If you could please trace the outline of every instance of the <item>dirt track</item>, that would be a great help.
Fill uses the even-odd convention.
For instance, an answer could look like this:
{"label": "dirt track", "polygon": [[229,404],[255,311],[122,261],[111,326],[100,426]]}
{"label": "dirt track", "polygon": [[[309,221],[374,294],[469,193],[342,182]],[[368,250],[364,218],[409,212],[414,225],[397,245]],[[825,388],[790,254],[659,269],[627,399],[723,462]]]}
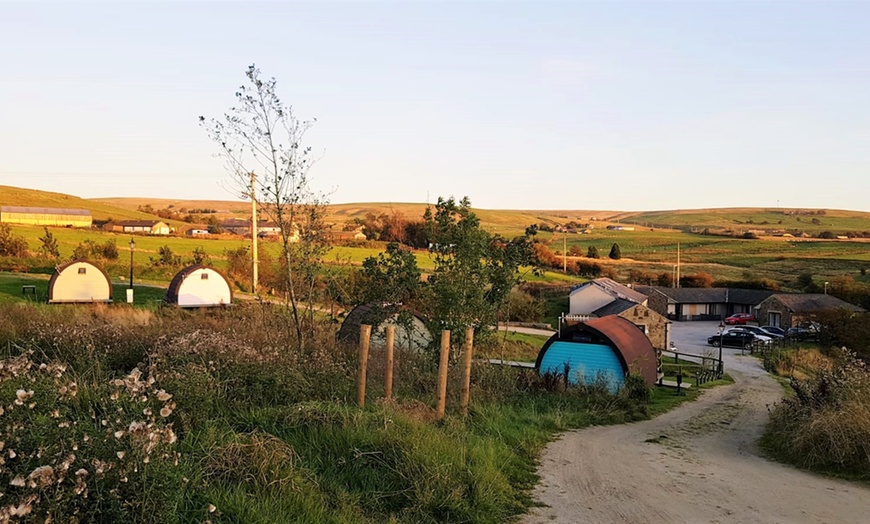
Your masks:
{"label": "dirt track", "polygon": [[[783,388],[764,372],[757,359],[725,349],[725,366],[737,384],[706,391],[699,399],[655,419],[633,424],[593,428],[569,433],[547,447],[538,472],[542,478],[534,494],[536,501],[546,506],[533,509],[523,521],[528,524],[559,523],[678,523],[870,523],[870,488],[806,473],[762,458],[755,444],[767,419],[767,407],[781,399]],[[705,336],[716,332],[714,324],[696,323],[674,331],[674,339],[682,351],[701,352]]]}

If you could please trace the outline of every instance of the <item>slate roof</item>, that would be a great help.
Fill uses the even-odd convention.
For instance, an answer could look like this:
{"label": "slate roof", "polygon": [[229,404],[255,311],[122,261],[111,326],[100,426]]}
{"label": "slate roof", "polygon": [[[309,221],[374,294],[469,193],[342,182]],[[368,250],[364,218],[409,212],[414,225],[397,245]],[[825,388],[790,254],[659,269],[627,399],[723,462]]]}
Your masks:
{"label": "slate roof", "polygon": [[125,220],[121,221],[113,221],[112,224],[127,227],[153,227],[159,223],[165,223],[159,220]]}
{"label": "slate roof", "polygon": [[865,311],[863,308],[844,301],[831,295],[823,294],[776,294],[772,297],[777,300],[795,313],[807,313],[830,310],[843,309],[856,312]]}
{"label": "slate roof", "polygon": [[743,289],[719,288],[675,288],[656,286],[637,286],[636,291],[649,295],[656,291],[660,292],[674,302],[684,304],[699,303],[725,303],[751,305],[756,305],[775,293],[769,290]]}
{"label": "slate roof", "polygon": [[603,277],[572,287],[571,293],[577,290],[590,285],[594,285],[602,289],[611,295],[618,299],[628,300],[639,304],[647,300],[647,296],[627,286],[621,284],[609,278]]}
{"label": "slate roof", "polygon": [[630,308],[638,305],[638,303],[623,299],[616,299],[608,304],[592,312],[593,316],[602,317],[610,315],[616,315]]}

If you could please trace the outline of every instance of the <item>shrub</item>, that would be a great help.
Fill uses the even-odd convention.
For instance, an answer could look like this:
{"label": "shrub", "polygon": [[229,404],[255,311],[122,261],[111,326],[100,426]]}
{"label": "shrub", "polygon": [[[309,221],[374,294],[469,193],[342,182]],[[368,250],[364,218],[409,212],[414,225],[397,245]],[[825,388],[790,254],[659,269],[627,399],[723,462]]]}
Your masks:
{"label": "shrub", "polygon": [[802,467],[825,470],[852,475],[864,479],[870,479],[870,375],[863,362],[844,349],[839,354],[839,364],[831,371],[821,370],[814,379],[806,380],[792,379],[790,383],[794,395],[786,398],[771,411],[770,418],[762,443],[771,452]]}
{"label": "shrub", "polygon": [[29,254],[26,240],[22,236],[16,235],[12,232],[11,227],[7,224],[0,224],[0,256],[14,257],[19,258],[26,258]]}

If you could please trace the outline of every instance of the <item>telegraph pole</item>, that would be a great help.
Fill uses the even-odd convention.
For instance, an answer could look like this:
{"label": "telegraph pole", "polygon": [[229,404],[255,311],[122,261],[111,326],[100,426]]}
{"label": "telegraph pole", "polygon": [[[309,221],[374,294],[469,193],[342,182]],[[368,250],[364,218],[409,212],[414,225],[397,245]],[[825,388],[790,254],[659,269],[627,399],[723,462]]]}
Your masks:
{"label": "telegraph pole", "polygon": [[563,237],[563,273],[567,273],[567,235]]}
{"label": "telegraph pole", "polygon": [[251,190],[252,212],[252,224],[251,228],[252,236],[252,290],[255,295],[257,293],[258,285],[258,228],[256,193],[256,176],[254,172],[251,172]]}

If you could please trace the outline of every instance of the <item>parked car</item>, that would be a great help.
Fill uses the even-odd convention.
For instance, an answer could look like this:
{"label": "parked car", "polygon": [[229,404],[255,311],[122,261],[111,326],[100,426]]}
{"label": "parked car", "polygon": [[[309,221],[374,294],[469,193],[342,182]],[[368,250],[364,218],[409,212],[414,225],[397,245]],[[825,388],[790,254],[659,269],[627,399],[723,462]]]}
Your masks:
{"label": "parked car", "polygon": [[721,335],[713,335],[707,339],[708,344],[717,347],[721,344],[728,347],[735,347],[749,349],[758,338],[752,333],[744,331],[729,331],[731,332],[726,332]]}
{"label": "parked car", "polygon": [[757,336],[764,337],[768,339],[777,338],[782,338],[785,336],[783,335],[776,334],[769,331],[764,328],[756,326],[745,325],[733,328],[728,331],[741,330],[751,332]]}
{"label": "parked car", "polygon": [[819,331],[817,327],[813,325],[807,325],[805,326],[797,326],[789,328],[786,333],[787,338],[798,341],[805,341],[818,340]]}
{"label": "parked car", "polygon": [[724,323],[728,325],[744,325],[748,322],[755,322],[755,318],[752,314],[746,313],[736,313],[724,319]]}
{"label": "parked car", "polygon": [[786,337],[786,331],[780,327],[767,325],[768,326],[760,326],[764,331],[777,336],[782,337]]}

